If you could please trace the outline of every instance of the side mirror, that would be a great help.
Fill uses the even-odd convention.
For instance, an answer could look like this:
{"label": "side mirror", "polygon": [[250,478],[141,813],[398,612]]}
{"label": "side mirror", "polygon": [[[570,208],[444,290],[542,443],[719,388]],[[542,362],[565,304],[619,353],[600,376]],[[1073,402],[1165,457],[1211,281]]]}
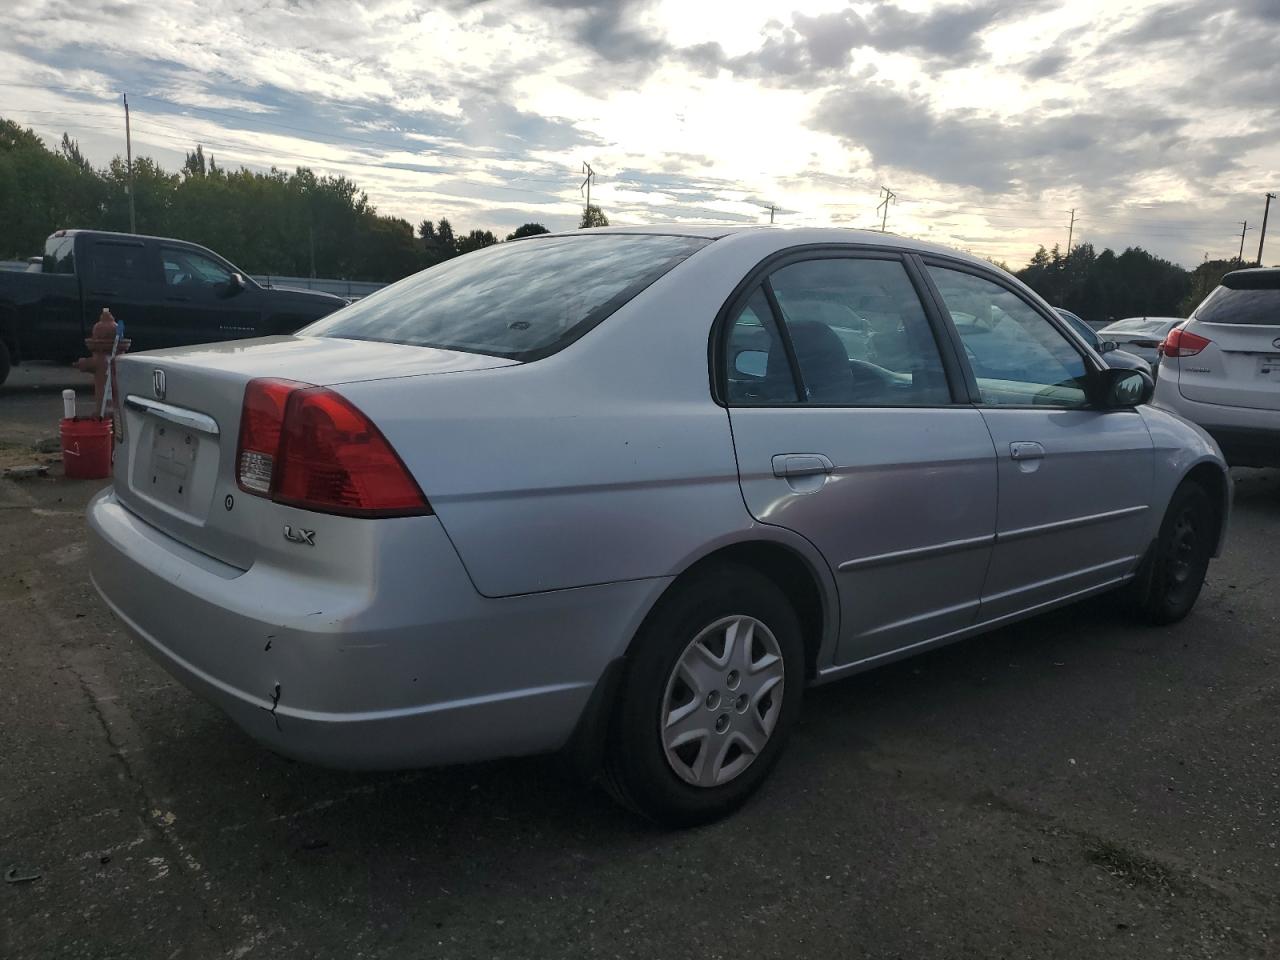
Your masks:
{"label": "side mirror", "polygon": [[237,272],[232,272],[229,277],[226,283],[218,293],[221,298],[228,298],[238,294],[245,289],[246,283],[243,275]]}
{"label": "side mirror", "polygon": [[1117,342],[1112,340],[1101,340],[1098,344],[1098,352],[1103,354],[1117,350],[1119,346]]}
{"label": "side mirror", "polygon": [[1098,405],[1104,409],[1130,409],[1149,402],[1154,394],[1154,381],[1150,374],[1140,369],[1125,369],[1117,368],[1104,370],[1099,374]]}

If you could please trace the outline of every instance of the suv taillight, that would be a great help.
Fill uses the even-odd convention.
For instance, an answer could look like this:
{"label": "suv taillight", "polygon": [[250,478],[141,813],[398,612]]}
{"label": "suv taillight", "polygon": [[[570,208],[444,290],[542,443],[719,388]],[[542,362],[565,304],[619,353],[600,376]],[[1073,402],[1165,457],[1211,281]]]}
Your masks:
{"label": "suv taillight", "polygon": [[355,406],[331,390],[287,380],[255,379],[246,386],[236,458],[237,483],[243,491],[284,504],[318,512],[370,518],[431,514],[431,507],[401,460],[374,424]]}
{"label": "suv taillight", "polygon": [[1159,348],[1159,353],[1163,356],[1175,358],[1195,356],[1211,343],[1209,339],[1194,333],[1186,331],[1181,328],[1174,328],[1167,336]]}

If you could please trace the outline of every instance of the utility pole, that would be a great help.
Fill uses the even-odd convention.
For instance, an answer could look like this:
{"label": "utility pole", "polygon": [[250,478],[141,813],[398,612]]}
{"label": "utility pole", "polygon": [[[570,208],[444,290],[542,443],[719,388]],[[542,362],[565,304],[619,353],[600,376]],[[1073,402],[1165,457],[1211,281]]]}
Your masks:
{"label": "utility pole", "polygon": [[775,221],[774,218],[776,208],[774,204],[770,204],[769,208],[770,212],[770,224],[773,225]]}
{"label": "utility pole", "polygon": [[1072,208],[1070,212],[1071,217],[1069,227],[1069,234],[1066,254],[1069,258],[1072,248],[1072,241],[1074,225],[1076,219],[1075,214],[1075,208]]}
{"label": "utility pole", "polygon": [[580,194],[585,186],[586,194],[586,206],[584,214],[584,221],[589,227],[591,223],[590,214],[591,205],[590,198],[591,183],[595,175],[593,169],[589,163],[584,162],[582,171],[585,175],[583,183],[580,187]]}
{"label": "utility pole", "polygon": [[1245,236],[1248,228],[1247,224],[1247,220],[1241,221],[1242,227],[1240,249],[1237,259],[1243,266],[1243,251]]}
{"label": "utility pole", "polygon": [[130,225],[130,233],[136,233],[136,222],[134,196],[134,183],[131,150],[131,134],[129,106],[127,100],[127,93],[122,94],[126,125],[126,140],[128,185]]}
{"label": "utility pole", "polygon": [[1257,259],[1257,266],[1261,267],[1263,263],[1263,247],[1265,240],[1266,231],[1270,202],[1278,196],[1274,193],[1269,192],[1265,194],[1266,201],[1264,209],[1264,215],[1262,223]]}
{"label": "utility pole", "polygon": [[882,224],[881,231],[886,233],[887,217],[887,213],[890,203],[896,203],[896,195],[891,189],[886,186],[881,186],[881,203],[876,207],[879,212],[883,207],[882,218]]}

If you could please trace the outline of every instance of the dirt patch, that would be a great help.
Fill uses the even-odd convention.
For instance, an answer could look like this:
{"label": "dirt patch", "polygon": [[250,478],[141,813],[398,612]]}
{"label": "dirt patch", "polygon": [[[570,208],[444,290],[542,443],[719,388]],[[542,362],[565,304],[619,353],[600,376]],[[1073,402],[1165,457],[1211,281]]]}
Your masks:
{"label": "dirt patch", "polygon": [[1112,877],[1132,887],[1144,887],[1170,896],[1185,892],[1184,886],[1172,870],[1156,861],[1104,841],[1095,841],[1085,852],[1086,860],[1100,867]]}

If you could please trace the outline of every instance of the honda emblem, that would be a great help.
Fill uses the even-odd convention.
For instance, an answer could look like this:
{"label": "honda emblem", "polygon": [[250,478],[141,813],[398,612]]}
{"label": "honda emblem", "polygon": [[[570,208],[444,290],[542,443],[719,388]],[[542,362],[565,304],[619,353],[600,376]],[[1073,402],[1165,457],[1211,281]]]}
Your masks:
{"label": "honda emblem", "polygon": [[165,372],[161,369],[153,369],[153,393],[156,398],[163,400],[166,394],[166,377]]}

